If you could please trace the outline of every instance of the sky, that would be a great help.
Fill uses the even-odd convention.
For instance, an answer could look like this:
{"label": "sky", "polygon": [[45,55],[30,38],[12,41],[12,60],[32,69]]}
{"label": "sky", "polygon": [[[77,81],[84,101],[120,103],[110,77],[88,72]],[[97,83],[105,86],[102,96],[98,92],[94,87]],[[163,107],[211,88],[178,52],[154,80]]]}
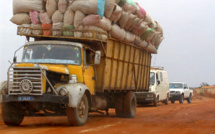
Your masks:
{"label": "sky", "polygon": [[[158,54],[152,54],[152,66],[163,66],[168,73],[170,83],[171,82],[179,82],[179,81],[188,83],[189,86],[194,87],[198,87],[203,81],[211,85],[215,84],[215,38],[215,12],[215,0],[133,0],[139,3],[153,19],[157,21],[163,27],[164,33],[165,38],[159,47]],[[12,62],[15,51],[20,47],[25,44],[26,40],[24,36],[20,36],[16,35],[17,30],[17,26],[9,21],[13,15],[12,10],[12,0],[0,0],[0,81],[7,80],[7,70],[10,65],[8,61]]]}

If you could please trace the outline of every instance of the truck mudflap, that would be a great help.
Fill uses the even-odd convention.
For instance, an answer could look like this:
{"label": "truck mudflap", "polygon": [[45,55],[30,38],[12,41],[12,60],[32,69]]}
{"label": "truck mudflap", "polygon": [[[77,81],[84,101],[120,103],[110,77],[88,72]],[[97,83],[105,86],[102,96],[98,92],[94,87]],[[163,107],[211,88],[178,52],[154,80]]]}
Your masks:
{"label": "truck mudflap", "polygon": [[137,103],[151,102],[153,102],[155,100],[155,96],[156,96],[154,93],[150,92],[137,92],[135,93],[137,98]]}
{"label": "truck mudflap", "polygon": [[53,103],[64,104],[68,104],[69,100],[69,97],[67,96],[63,96],[51,95],[47,94],[39,96],[21,95],[12,95],[4,94],[6,95],[2,95],[2,103],[9,102],[48,102]]}

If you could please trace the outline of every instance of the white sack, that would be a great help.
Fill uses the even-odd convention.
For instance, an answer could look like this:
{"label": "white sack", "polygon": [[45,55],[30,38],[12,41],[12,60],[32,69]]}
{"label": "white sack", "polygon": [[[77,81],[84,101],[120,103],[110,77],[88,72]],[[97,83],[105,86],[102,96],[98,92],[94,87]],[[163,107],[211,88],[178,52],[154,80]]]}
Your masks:
{"label": "white sack", "polygon": [[116,23],[120,18],[122,14],[122,8],[116,4],[115,3],[115,7],[113,12],[110,18],[110,20],[111,22]]}
{"label": "white sack", "polygon": [[66,0],[59,0],[58,5],[58,9],[60,12],[61,13],[65,13],[65,12],[67,9],[68,5],[68,1]]}
{"label": "white sack", "polygon": [[74,12],[70,9],[69,9],[65,12],[64,17],[64,25],[73,25],[74,21]]}
{"label": "white sack", "polygon": [[79,26],[82,25],[82,20],[87,16],[85,14],[80,11],[76,11],[75,13],[74,20],[74,25],[75,29],[78,29]]}
{"label": "white sack", "polygon": [[54,23],[63,22],[63,20],[64,14],[63,14],[58,10],[56,11],[55,12],[52,17],[52,22]]}
{"label": "white sack", "polygon": [[26,24],[30,24],[31,23],[31,19],[28,14],[24,13],[19,13],[15,15],[9,20],[13,23],[19,25]]}
{"label": "white sack", "polygon": [[[85,26],[84,29],[84,31],[87,31],[84,33],[84,37],[89,38],[93,38],[94,36],[94,34],[96,34],[95,37],[96,39],[103,40],[107,40],[107,32],[100,28],[95,26]],[[96,31],[96,33],[92,32],[90,31]]]}
{"label": "white sack", "polygon": [[[25,24],[18,26],[20,27],[18,33],[21,34],[26,34],[24,35],[28,34],[27,35],[31,34],[31,31],[33,30],[30,29],[31,25],[29,24]],[[22,28],[23,27],[25,28]]]}
{"label": "white sack", "polygon": [[147,13],[146,12],[145,20],[144,20],[148,25],[152,23],[152,19],[150,15]]}
{"label": "white sack", "polygon": [[53,28],[52,35],[55,36],[61,36],[62,34],[63,22],[59,22],[57,23],[53,23],[52,30]]}
{"label": "white sack", "polygon": [[27,13],[31,10],[33,10],[41,12],[43,9],[43,0],[13,0],[13,13],[14,15],[18,13]]}
{"label": "white sack", "polygon": [[112,13],[114,9],[115,4],[115,0],[105,0],[105,10],[104,14],[106,18],[110,18]]}
{"label": "white sack", "polygon": [[51,18],[54,13],[57,9],[57,4],[56,0],[47,0],[46,5],[46,9],[49,16]]}
{"label": "white sack", "polygon": [[33,36],[34,35],[42,35],[42,29],[41,24],[33,24],[32,22],[31,27]]}
{"label": "white sack", "polygon": [[51,24],[51,20],[48,14],[47,13],[46,11],[45,13],[41,13],[39,14],[40,18],[40,22],[46,24]]}
{"label": "white sack", "polygon": [[124,40],[124,39],[126,35],[126,34],[125,30],[119,27],[118,25],[114,24],[114,26],[113,24],[110,32],[111,36],[111,37],[119,40],[120,41]]}
{"label": "white sack", "polygon": [[124,11],[123,11],[121,16],[119,20],[118,21],[120,27],[123,28],[124,28],[129,18],[129,13]]}
{"label": "white sack", "polygon": [[74,12],[78,10],[86,14],[97,14],[98,0],[76,0],[76,2],[75,0],[69,8],[70,10],[71,8]]}
{"label": "white sack", "polygon": [[133,34],[129,32],[126,32],[126,35],[123,41],[127,43],[133,43],[135,40],[136,36]]}
{"label": "white sack", "polygon": [[78,25],[80,26],[74,29],[80,31],[78,32],[74,32],[74,36],[77,38],[79,38],[83,36],[83,34],[84,26],[82,25]]}

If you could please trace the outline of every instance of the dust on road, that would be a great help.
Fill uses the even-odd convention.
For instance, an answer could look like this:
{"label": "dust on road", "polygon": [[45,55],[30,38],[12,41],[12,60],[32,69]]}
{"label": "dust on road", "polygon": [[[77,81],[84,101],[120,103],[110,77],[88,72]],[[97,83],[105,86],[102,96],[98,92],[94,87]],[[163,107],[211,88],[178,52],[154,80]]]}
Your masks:
{"label": "dust on road", "polygon": [[97,113],[90,113],[88,120],[85,126],[79,127],[73,127],[69,126],[68,122],[66,117],[26,117],[22,123],[20,127],[7,127],[0,118],[0,133],[16,134],[17,133],[27,134],[52,133],[52,134],[57,133],[57,134],[62,133],[69,134],[73,133],[88,134],[108,134],[112,133],[123,134],[143,134],[141,133],[150,134],[150,133],[169,134],[177,133],[184,134],[215,134],[215,99],[208,98],[202,97],[198,97],[190,104],[184,102],[184,104],[180,104],[177,102],[174,104],[165,105],[160,102],[158,107],[148,106],[138,106],[136,115],[134,119],[119,118],[115,116],[115,111],[110,109],[110,115],[108,116]]}

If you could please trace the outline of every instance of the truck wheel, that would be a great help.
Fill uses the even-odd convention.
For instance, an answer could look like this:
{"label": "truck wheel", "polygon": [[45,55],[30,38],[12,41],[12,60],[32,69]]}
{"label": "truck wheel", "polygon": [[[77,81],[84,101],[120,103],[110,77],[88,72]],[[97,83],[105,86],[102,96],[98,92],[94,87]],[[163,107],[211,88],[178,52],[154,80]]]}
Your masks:
{"label": "truck wheel", "polygon": [[174,104],[176,102],[173,100],[171,100],[171,103]]}
{"label": "truck wheel", "polygon": [[11,102],[7,103],[2,103],[2,117],[5,124],[9,126],[19,126],[22,122],[24,118],[24,110],[22,108],[21,104],[16,102]]}
{"label": "truck wheel", "polygon": [[136,113],[136,107],[137,105],[136,96],[134,92],[130,91],[131,92],[127,92],[124,97],[124,116],[127,118],[134,118],[134,117]]}
{"label": "truck wheel", "polygon": [[121,94],[117,96],[116,99],[116,103],[115,108],[116,116],[119,117],[123,117],[124,116],[123,103],[123,99],[124,95],[122,94]]}
{"label": "truck wheel", "polygon": [[187,100],[188,103],[191,103],[192,98],[190,97],[192,97],[191,94]]}
{"label": "truck wheel", "polygon": [[182,94],[180,98],[179,102],[182,104],[184,100],[184,95]]}
{"label": "truck wheel", "polygon": [[165,101],[165,105],[168,105],[169,103],[168,95]]}
{"label": "truck wheel", "polygon": [[154,107],[157,107],[158,105],[158,97],[155,97],[153,104]]}
{"label": "truck wheel", "polygon": [[89,108],[88,99],[86,95],[84,93],[84,95],[81,100],[77,107],[75,108],[67,107],[67,117],[70,124],[70,125],[75,126],[82,126],[86,123],[88,116]]}

